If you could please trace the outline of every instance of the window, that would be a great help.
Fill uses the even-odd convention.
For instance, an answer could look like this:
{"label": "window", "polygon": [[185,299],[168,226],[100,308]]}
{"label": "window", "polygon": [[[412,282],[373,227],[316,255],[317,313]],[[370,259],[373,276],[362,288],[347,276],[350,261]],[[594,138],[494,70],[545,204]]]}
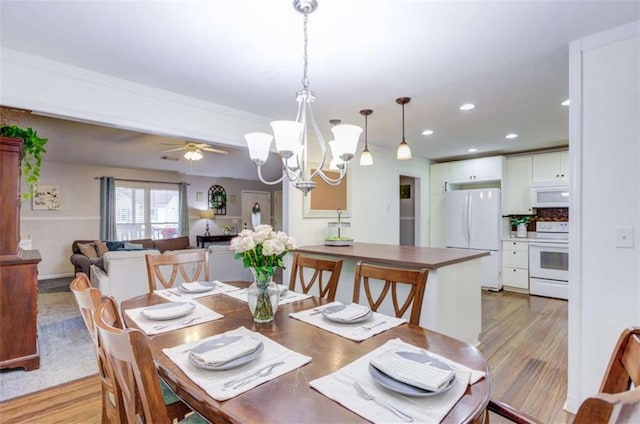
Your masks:
{"label": "window", "polygon": [[177,237],[179,229],[179,193],[178,188],[169,188],[165,185],[142,183],[123,182],[116,184],[115,194],[116,200],[116,208],[115,215],[117,240],[131,240],[147,238],[158,239],[165,239]]}

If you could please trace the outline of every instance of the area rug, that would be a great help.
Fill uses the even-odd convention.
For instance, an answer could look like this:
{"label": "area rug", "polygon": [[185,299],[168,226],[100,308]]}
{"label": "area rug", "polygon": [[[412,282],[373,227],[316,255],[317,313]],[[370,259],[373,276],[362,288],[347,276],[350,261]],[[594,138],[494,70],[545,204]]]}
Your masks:
{"label": "area rug", "polygon": [[68,289],[68,282],[65,290],[54,289],[49,291],[42,289],[38,296],[38,338],[40,353],[40,368],[29,372],[21,368],[4,370],[0,371],[0,402],[98,373],[97,364],[92,342],[72,293]]}

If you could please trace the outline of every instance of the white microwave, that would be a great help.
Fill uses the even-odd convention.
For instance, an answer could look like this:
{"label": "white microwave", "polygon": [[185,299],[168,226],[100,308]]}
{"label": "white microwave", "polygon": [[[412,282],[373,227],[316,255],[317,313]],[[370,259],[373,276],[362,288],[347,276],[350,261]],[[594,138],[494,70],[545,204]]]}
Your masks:
{"label": "white microwave", "polygon": [[569,186],[548,186],[546,187],[531,187],[531,206],[538,208],[546,208],[569,207]]}

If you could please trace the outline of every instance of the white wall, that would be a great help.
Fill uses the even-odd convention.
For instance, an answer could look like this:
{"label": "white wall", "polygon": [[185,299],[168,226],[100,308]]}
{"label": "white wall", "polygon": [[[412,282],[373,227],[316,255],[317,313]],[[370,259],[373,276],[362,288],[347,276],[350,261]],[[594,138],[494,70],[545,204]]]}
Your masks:
{"label": "white wall", "polygon": [[[223,186],[227,193],[228,198],[235,195],[236,200],[227,205],[227,217],[218,216],[210,224],[210,234],[222,234],[222,225],[230,224],[234,216],[240,217],[240,194],[242,190],[256,190],[269,191],[278,189],[274,186],[268,186],[256,181],[221,178],[210,178],[189,176],[173,172],[100,167],[43,161],[40,181],[41,185],[58,185],[60,190],[61,209],[53,211],[33,211],[30,200],[23,202],[21,209],[21,237],[31,237],[33,249],[39,250],[43,261],[38,265],[39,279],[45,279],[73,275],[74,268],[69,260],[73,241],[78,239],[87,240],[99,239],[100,216],[99,211],[99,181],[95,177],[112,176],[117,178],[172,182],[189,182],[188,197],[190,224],[190,243],[196,245],[196,235],[204,233],[205,221],[199,217],[199,210],[207,208],[207,193],[210,186],[216,184]],[[203,192],[203,201],[196,202],[196,192]]]}
{"label": "white wall", "polygon": [[[584,398],[597,392],[613,348],[620,333],[624,328],[640,324],[640,287],[638,238],[640,225],[640,147],[640,21],[632,24],[574,42],[571,46],[571,122],[570,147],[574,186],[571,210],[569,328],[569,373],[567,407],[573,412]],[[636,239],[634,248],[616,248],[615,231],[616,226],[627,226],[634,230]]]}
{"label": "white wall", "polygon": [[[427,223],[429,174],[429,160],[418,157],[408,161],[396,161],[394,152],[376,149],[372,151],[374,158],[374,165],[369,167],[360,167],[358,154],[354,159],[349,172],[349,205],[351,217],[342,219],[352,222],[349,234],[357,242],[392,244],[399,244],[399,210],[400,206],[399,195],[399,176],[404,175],[416,178],[414,192],[419,198],[419,211],[416,216],[417,237],[416,246],[428,246],[428,227]],[[289,208],[284,212],[287,222],[285,227],[289,234],[297,239],[299,245],[322,244],[327,233],[327,222],[335,220],[335,216],[328,218],[304,218],[303,197],[300,191],[296,189],[285,190],[285,203]]]}

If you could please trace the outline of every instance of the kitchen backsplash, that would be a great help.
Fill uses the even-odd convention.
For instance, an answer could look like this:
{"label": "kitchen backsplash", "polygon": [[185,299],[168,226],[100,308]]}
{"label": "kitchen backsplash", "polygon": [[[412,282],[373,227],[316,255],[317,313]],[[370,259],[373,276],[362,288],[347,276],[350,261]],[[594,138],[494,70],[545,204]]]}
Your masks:
{"label": "kitchen backsplash", "polygon": [[[535,221],[569,221],[569,208],[541,208],[537,210],[537,214],[534,216],[530,216],[531,220],[527,227],[527,231],[533,232],[536,231]],[[516,226],[512,225],[512,231],[516,231]],[[516,217],[520,215],[511,215],[510,218]]]}

